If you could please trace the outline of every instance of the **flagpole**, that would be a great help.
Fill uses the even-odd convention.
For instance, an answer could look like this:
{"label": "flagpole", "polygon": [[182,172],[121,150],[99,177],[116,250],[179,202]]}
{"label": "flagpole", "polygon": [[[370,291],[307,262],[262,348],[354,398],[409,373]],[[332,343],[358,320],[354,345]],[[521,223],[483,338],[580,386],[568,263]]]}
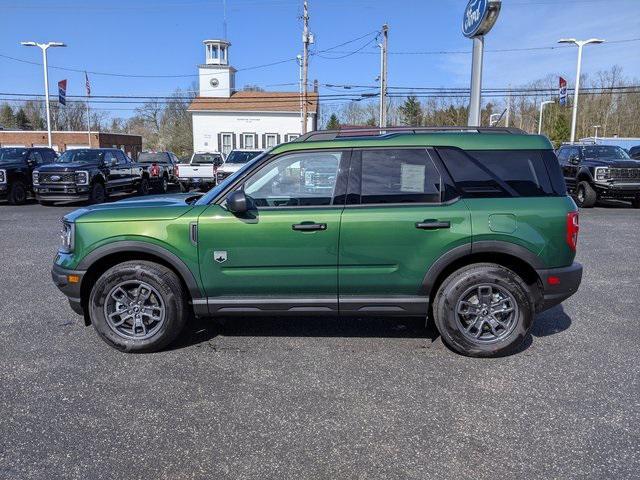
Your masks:
{"label": "flagpole", "polygon": [[86,104],[87,112],[87,128],[88,134],[89,148],[92,148],[91,133],[91,128],[90,121],[91,123],[90,114],[90,107],[89,102],[90,94],[90,85],[87,73],[85,70],[85,85],[87,93],[87,100]]}

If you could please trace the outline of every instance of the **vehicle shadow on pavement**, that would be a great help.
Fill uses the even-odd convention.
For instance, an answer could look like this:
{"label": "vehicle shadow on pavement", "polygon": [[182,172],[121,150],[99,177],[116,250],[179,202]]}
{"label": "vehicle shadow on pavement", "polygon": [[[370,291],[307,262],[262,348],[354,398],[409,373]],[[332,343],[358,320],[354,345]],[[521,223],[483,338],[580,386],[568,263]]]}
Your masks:
{"label": "vehicle shadow on pavement", "polygon": [[231,317],[215,319],[193,319],[189,322],[180,338],[169,348],[178,349],[206,342],[220,335],[226,336],[313,337],[345,337],[416,338],[434,339],[438,333],[429,325],[425,330],[425,320],[421,318],[409,317],[388,317],[384,318],[374,317],[361,318],[351,317],[281,317]]}
{"label": "vehicle shadow on pavement", "polygon": [[561,304],[550,309],[535,316],[533,327],[521,345],[511,354],[518,354],[524,352],[533,344],[533,337],[540,338],[560,333],[570,328],[572,321],[570,317],[565,313]]}

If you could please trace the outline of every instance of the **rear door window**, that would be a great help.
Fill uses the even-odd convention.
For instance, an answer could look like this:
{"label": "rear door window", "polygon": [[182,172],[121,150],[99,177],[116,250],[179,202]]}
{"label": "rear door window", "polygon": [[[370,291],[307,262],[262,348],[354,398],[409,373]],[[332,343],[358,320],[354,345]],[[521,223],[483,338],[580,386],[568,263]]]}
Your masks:
{"label": "rear door window", "polygon": [[425,149],[380,149],[378,150],[362,150],[361,155],[362,168],[361,181],[361,204],[440,203],[441,177],[435,166],[429,157]]}
{"label": "rear door window", "polygon": [[[555,190],[550,179],[550,175],[543,157],[543,151],[507,150],[502,151],[488,150],[464,151],[460,149],[448,147],[438,149],[439,154],[461,193],[466,197],[476,198],[499,197],[528,197],[545,196],[561,194]],[[559,169],[552,173],[558,175]]]}

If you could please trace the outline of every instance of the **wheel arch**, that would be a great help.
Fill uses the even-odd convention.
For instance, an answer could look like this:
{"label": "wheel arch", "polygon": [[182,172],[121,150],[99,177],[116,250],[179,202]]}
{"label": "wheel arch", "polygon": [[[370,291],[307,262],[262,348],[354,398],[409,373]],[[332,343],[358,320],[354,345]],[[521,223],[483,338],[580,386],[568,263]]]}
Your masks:
{"label": "wheel arch", "polygon": [[443,254],[428,270],[423,280],[422,287],[422,293],[430,298],[430,303],[434,299],[439,287],[446,278],[455,271],[463,267],[476,263],[494,263],[510,269],[520,276],[530,288],[532,295],[537,306],[542,300],[543,284],[536,270],[546,268],[538,256],[524,247],[512,243],[499,241],[481,241],[457,247]]}
{"label": "wheel arch", "polygon": [[[119,241],[99,248],[88,254],[78,265],[77,269],[86,272],[83,276],[81,287],[81,302],[85,316],[85,324],[90,325],[87,304],[91,289],[96,280],[108,269],[120,263],[135,260],[145,260],[160,264],[172,270],[181,281],[185,290],[189,296],[188,301],[193,302],[195,314],[204,315],[208,312],[199,312],[200,303],[196,304],[195,300],[204,298],[194,274],[180,258],[168,250],[160,246],[148,243],[136,241]],[[206,308],[206,301],[203,307]]]}

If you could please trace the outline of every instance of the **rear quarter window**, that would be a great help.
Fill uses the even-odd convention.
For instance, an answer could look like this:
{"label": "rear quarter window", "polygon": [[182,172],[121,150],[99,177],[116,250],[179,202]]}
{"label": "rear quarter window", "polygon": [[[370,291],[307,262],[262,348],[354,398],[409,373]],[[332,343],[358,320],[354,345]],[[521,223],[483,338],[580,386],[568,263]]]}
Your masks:
{"label": "rear quarter window", "polygon": [[[566,191],[556,157],[551,151],[533,150],[476,150],[464,151],[458,148],[446,147],[437,150],[461,194],[466,197],[477,198],[508,197],[531,197],[564,195]],[[549,156],[553,157],[554,167]]]}

